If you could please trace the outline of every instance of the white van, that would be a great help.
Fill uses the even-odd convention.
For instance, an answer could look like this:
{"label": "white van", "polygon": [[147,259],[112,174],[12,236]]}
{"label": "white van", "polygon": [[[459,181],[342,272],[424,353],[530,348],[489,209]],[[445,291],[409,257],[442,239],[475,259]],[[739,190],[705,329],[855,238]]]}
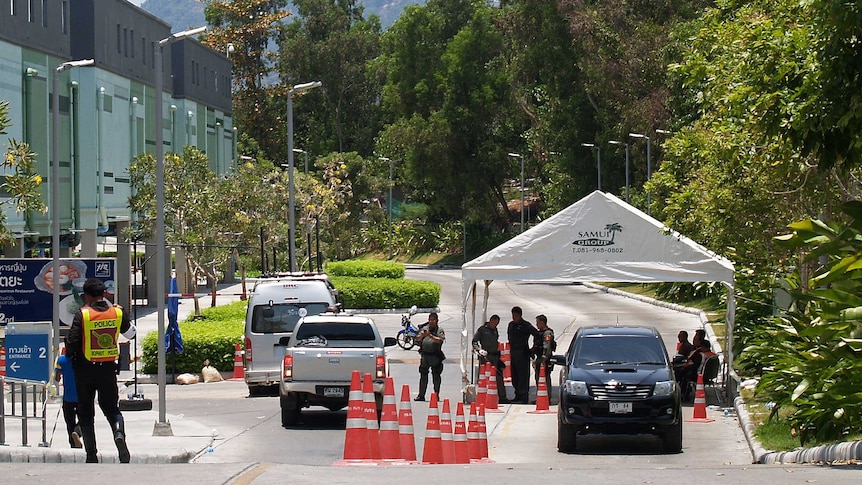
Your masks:
{"label": "white van", "polygon": [[301,275],[294,274],[286,276],[260,278],[250,294],[245,323],[245,345],[244,364],[245,380],[251,396],[269,388],[274,390],[280,382],[280,369],[284,354],[284,349],[299,319],[304,316],[322,313],[338,305],[338,292],[325,274],[313,274]]}

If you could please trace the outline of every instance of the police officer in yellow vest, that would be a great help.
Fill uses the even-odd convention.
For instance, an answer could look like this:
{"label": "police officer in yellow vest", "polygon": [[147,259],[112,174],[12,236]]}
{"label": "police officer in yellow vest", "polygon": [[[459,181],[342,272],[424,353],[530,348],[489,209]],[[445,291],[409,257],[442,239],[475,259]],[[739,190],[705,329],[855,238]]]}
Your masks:
{"label": "police officer in yellow vest", "polygon": [[89,278],[83,287],[86,304],[77,311],[66,339],[68,355],[72,360],[76,381],[79,401],[78,412],[87,463],[98,463],[94,423],[95,408],[94,401],[98,392],[99,406],[110,424],[121,463],[129,463],[130,455],[127,446],[123,418],[119,409],[117,379],[118,339],[120,334],[130,339],[136,334],[136,328],[130,321],[128,314],[118,305],[114,305],[104,298],[105,286],[99,279]]}

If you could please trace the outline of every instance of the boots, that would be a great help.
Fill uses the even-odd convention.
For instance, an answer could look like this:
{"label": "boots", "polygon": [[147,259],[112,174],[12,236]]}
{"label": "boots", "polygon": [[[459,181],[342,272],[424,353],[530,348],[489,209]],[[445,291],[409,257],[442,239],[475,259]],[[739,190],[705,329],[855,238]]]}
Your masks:
{"label": "boots", "polygon": [[74,430],[70,433],[69,438],[70,444],[72,448],[82,448],[83,446],[81,438],[81,430],[80,426],[75,426]]}
{"label": "boots", "polygon": [[118,414],[114,423],[112,423],[112,429],[114,433],[114,439],[117,449],[120,463],[130,463],[130,454],[126,444],[126,438],[124,426],[124,420],[122,416]]}
{"label": "boots", "polygon": [[97,463],[99,462],[97,454],[95,431],[94,427],[81,426],[81,435],[86,453],[86,463]]}

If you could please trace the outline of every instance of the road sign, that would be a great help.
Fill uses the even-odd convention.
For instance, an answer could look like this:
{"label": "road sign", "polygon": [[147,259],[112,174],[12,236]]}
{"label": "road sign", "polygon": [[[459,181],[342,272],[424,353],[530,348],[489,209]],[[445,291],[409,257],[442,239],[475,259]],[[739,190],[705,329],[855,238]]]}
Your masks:
{"label": "road sign", "polygon": [[50,334],[7,334],[5,338],[7,377],[11,378],[50,382],[50,376]]}

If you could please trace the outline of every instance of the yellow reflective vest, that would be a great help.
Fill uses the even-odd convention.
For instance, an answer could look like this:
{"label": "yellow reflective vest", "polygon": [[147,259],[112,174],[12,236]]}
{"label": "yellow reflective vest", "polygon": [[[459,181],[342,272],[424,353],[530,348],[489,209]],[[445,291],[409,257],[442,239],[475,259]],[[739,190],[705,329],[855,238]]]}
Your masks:
{"label": "yellow reflective vest", "polygon": [[82,320],[84,356],[89,362],[113,362],[119,357],[118,340],[122,319],[122,309],[117,306],[113,306],[104,311],[100,311],[90,307],[81,308],[83,318]]}

